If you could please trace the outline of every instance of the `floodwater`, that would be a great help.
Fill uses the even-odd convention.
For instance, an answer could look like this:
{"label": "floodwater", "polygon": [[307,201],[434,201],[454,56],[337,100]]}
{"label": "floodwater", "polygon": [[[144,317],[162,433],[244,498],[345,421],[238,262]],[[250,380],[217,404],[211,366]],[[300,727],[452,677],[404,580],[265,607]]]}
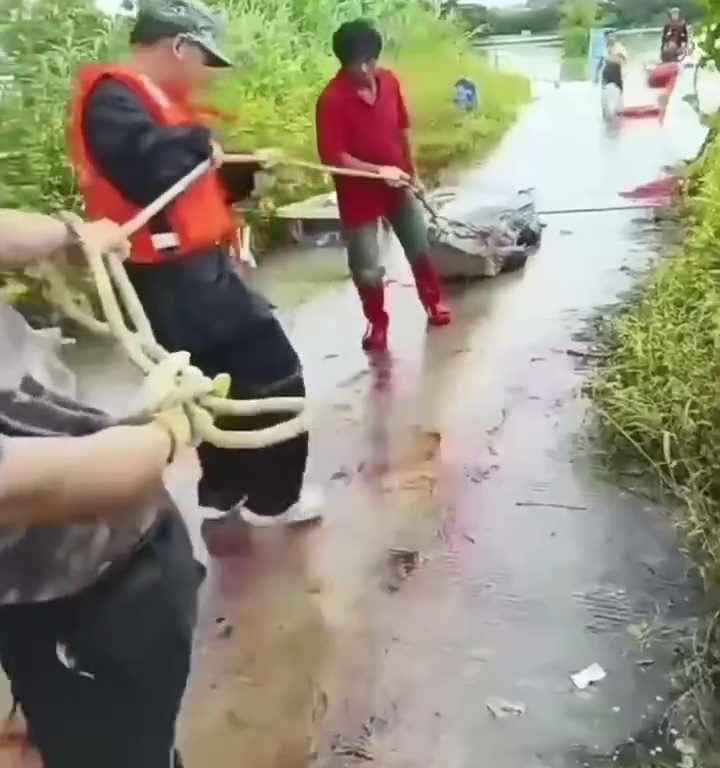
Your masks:
{"label": "floodwater", "polygon": [[[694,627],[698,595],[665,510],[599,479],[582,438],[589,407],[581,391],[588,372],[574,352],[587,350],[587,320],[617,301],[664,246],[651,213],[640,211],[548,216],[542,248],[522,272],[454,290],[450,298],[457,322],[428,333],[405,266],[393,247],[388,251],[392,360],[371,366],[358,345],[364,325],[350,284],[331,282],[283,317],[305,363],[314,419],[309,481],[325,490],[326,522],[306,530],[256,531],[231,557],[209,558],[194,670],[182,718],[181,741],[187,766],[289,768],[370,763],[385,768],[559,768],[612,765],[617,749],[635,739],[665,749],[656,729],[669,704],[669,673],[676,641]],[[464,174],[459,210],[485,191],[535,186],[541,210],[618,205],[618,192],[657,178],[663,166],[693,155],[704,134],[678,92],[665,122],[639,121],[610,134],[600,120],[599,94],[589,83],[539,84],[536,98],[489,164]],[[82,350],[84,385],[92,400],[119,410],[131,401],[130,376],[117,364],[109,371],[110,352]],[[195,466],[190,458],[174,468],[169,482],[201,548],[200,513],[194,501]],[[593,663],[601,664],[608,677],[586,691],[575,690],[569,676]],[[519,705],[524,714],[495,718],[488,707],[494,698]],[[272,265],[263,278],[283,310],[281,270]],[[328,248],[311,256],[316,266],[324,257],[335,271],[343,254]],[[628,87],[629,98],[647,99],[638,71]]]}

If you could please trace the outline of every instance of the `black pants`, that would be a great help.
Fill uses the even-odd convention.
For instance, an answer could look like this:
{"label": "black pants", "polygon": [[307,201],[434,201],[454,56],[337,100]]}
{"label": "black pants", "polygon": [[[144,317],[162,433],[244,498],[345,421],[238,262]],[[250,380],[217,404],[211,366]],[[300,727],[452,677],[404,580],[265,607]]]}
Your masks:
{"label": "black pants", "polygon": [[[185,350],[190,352],[193,363],[210,376],[228,372],[232,380],[231,397],[239,399],[285,396],[304,396],[305,390],[300,362],[295,351],[267,301],[243,282],[230,265],[226,253],[219,249],[188,259],[151,267],[130,267],[128,272],[142,302],[159,342],[170,351]],[[307,434],[290,441],[256,450],[227,450],[204,444],[198,450],[203,473],[199,488],[200,505],[228,511],[243,499],[255,514],[269,516],[279,515],[299,499],[309,450]],[[288,420],[289,413],[247,418],[226,418],[218,426],[238,430],[255,430]]]}
{"label": "black pants", "polygon": [[[250,450],[227,450],[205,443],[199,445],[198,454],[203,473],[198,489],[200,505],[227,511],[244,498],[250,511],[263,516],[278,516],[300,499],[308,455],[308,435],[303,434],[291,440],[263,448]],[[289,414],[270,414],[244,418],[230,417],[216,421],[218,427],[245,431],[266,428],[287,420]],[[302,375],[299,373],[273,389],[272,397],[302,397],[306,394]],[[210,364],[196,357],[199,367],[209,374],[214,373]],[[231,396],[239,399],[249,396],[247,392],[232,387]]]}
{"label": "black pants", "polygon": [[609,61],[604,64],[602,75],[602,85],[612,84],[616,85],[622,93],[623,89],[623,83],[622,68],[619,63]]}
{"label": "black pants", "polygon": [[[31,739],[42,755],[45,768],[169,768],[180,765],[174,749],[176,719],[188,677],[193,633],[196,621],[196,598],[203,568],[194,561],[188,534],[179,516],[171,515],[160,521],[134,556],[100,584],[77,596],[52,603],[0,608],[0,660],[27,721]],[[59,657],[70,659],[70,669]]]}

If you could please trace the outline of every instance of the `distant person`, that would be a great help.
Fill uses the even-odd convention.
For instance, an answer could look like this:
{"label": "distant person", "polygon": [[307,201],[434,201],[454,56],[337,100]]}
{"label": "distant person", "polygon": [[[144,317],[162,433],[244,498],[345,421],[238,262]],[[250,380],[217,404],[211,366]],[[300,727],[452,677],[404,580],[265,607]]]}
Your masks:
{"label": "distant person", "polygon": [[672,49],[675,53],[676,58],[669,60],[676,61],[684,55],[687,50],[689,42],[689,31],[687,22],[682,16],[679,8],[675,7],[669,11],[669,19],[663,28],[661,39],[661,59],[667,62],[666,56],[671,55],[666,49],[672,44]]}
{"label": "distant person", "polygon": [[447,325],[451,320],[450,312],[441,301],[439,280],[429,255],[427,224],[410,186],[421,187],[411,148],[409,118],[399,81],[391,71],[377,66],[383,45],[381,35],[370,22],[356,20],[342,24],[333,36],[332,48],[340,64],[340,70],[321,93],[317,105],[317,139],[319,156],[325,164],[378,175],[377,180],[339,175],[334,176],[341,222],[348,253],[349,267],[369,325],[361,345],[368,352],[386,352],[389,320],[385,307],[384,269],[380,259],[378,228],[383,217],[389,221],[402,246],[413,272],[418,294],[431,326]]}
{"label": "distant person", "polygon": [[463,110],[468,112],[477,111],[479,103],[476,85],[470,80],[464,77],[458,80],[455,84],[455,103]]}
{"label": "distant person", "polygon": [[603,29],[593,29],[591,35],[591,61],[593,82],[596,83],[600,82],[603,67],[605,62],[606,52],[606,38],[607,30]]}
{"label": "distant person", "polygon": [[626,47],[618,40],[614,30],[610,30],[606,35],[606,50],[605,59],[602,72],[602,85],[615,84],[622,94],[624,89],[623,68],[627,61],[628,57]]}

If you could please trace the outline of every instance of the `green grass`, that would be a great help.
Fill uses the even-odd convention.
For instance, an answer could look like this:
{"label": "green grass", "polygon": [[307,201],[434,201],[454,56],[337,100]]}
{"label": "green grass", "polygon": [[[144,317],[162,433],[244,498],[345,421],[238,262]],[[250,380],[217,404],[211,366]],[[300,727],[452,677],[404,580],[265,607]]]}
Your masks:
{"label": "green grass", "polygon": [[[516,119],[520,108],[528,101],[530,94],[529,83],[524,78],[500,72],[470,50],[447,43],[436,48],[432,54],[432,67],[427,67],[427,52],[410,50],[397,57],[396,68],[403,80],[414,123],[414,135],[418,162],[424,174],[433,177],[442,169],[468,159],[479,160],[486,156],[496,145]],[[462,75],[477,83],[483,106],[477,114],[466,115],[460,112],[452,101],[453,84]]]}

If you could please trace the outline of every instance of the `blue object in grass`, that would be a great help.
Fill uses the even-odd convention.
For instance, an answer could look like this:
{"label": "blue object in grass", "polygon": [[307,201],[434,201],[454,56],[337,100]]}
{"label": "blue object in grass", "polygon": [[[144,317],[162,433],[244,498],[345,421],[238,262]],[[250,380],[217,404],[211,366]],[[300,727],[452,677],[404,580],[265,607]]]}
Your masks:
{"label": "blue object in grass", "polygon": [[463,77],[458,80],[455,84],[455,103],[462,109],[467,112],[476,111],[479,107],[479,99],[476,86],[471,80]]}

